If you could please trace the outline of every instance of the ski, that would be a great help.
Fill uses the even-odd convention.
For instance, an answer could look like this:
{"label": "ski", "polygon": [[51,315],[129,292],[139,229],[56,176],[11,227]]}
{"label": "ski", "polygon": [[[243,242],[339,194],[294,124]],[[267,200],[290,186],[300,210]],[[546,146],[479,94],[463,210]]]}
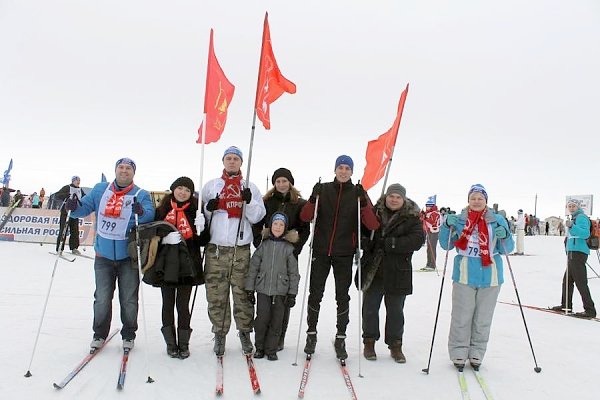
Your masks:
{"label": "ski", "polygon": [[215,391],[217,396],[221,396],[222,395],[224,391],[223,372],[223,356],[217,356],[217,378],[216,389]]}
{"label": "ski", "polygon": [[93,256],[88,255],[84,254],[76,254],[71,252],[67,253],[76,257],[80,257],[89,259],[94,260],[95,260],[95,257]]}
{"label": "ski", "polygon": [[[600,318],[594,317],[596,318],[588,318],[578,317],[571,313],[572,314],[567,314],[563,311],[558,311],[547,308],[529,305],[522,305],[524,304],[520,305],[524,308],[550,313],[558,315],[561,315],[584,320],[594,320],[592,321],[600,322]],[[498,301],[499,303],[504,304],[515,306],[519,307],[519,304],[514,303],[510,302]]]}
{"label": "ski", "polygon": [[102,346],[94,350],[90,350],[90,353],[86,355],[80,363],[59,383],[53,383],[54,388],[58,389],[62,389],[83,369],[106,345],[119,331],[119,328],[110,333],[108,337],[105,341]]}
{"label": "ski", "polygon": [[493,400],[493,397],[485,380],[479,370],[479,367],[472,367],[473,372],[476,378],[476,379],[480,386],[486,399],[487,400]]}
{"label": "ski", "polygon": [[56,252],[49,252],[49,254],[56,255],[54,256],[59,255],[60,258],[66,261],[70,262],[74,262],[76,258],[75,257],[71,258],[64,254],[65,253],[60,253],[60,254]]}
{"label": "ski", "polygon": [[469,400],[471,399],[468,388],[467,382],[464,374],[464,370],[463,367],[458,368],[457,366],[457,370],[459,385],[461,391],[461,395],[463,400]]}
{"label": "ski", "polygon": [[253,361],[252,354],[245,354],[247,364],[248,368],[249,376],[252,388],[253,391],[255,395],[261,394],[261,390],[256,371]]}
{"label": "ski", "polygon": [[341,370],[346,386],[348,389],[350,393],[351,399],[356,400],[357,400],[357,396],[355,391],[348,371],[346,365],[346,360],[344,359],[338,359],[340,363]]}
{"label": "ski", "polygon": [[302,399],[303,398],[304,398],[306,383],[307,384],[310,368],[312,358],[311,354],[307,354],[306,359],[304,365],[302,376],[298,393],[298,398]]}
{"label": "ski", "polygon": [[124,349],[121,363],[120,368],[118,380],[117,387],[118,390],[122,390],[124,387],[125,380],[126,376],[126,372],[130,349]]}

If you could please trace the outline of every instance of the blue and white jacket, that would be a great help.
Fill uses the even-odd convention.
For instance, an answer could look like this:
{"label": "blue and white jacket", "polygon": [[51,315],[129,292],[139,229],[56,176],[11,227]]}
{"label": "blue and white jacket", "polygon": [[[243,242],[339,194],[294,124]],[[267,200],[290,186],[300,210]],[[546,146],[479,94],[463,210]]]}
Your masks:
{"label": "blue and white jacket", "polygon": [[[489,234],[490,252],[492,256],[492,264],[486,267],[483,266],[479,255],[475,255],[469,256],[469,247],[465,253],[457,249],[458,254],[454,259],[454,265],[452,277],[453,281],[467,285],[476,288],[484,288],[498,286],[504,283],[503,270],[503,265],[501,254],[508,254],[514,250],[514,240],[510,233],[506,219],[500,215],[494,213],[492,209],[488,208],[485,217]],[[466,207],[460,214],[457,222],[451,231],[446,222],[441,225],[439,240],[441,247],[445,250],[450,250],[455,247],[454,242],[458,239],[464,228],[467,220],[468,210]],[[505,228],[508,236],[504,239],[496,239],[494,231],[499,226]],[[477,226],[473,232],[477,234]]]}
{"label": "blue and white jacket", "polygon": [[[122,260],[129,257],[127,250],[128,244],[128,240],[116,240],[108,239],[96,234],[94,248],[97,255],[112,260]],[[81,199],[81,204],[76,210],[71,213],[71,218],[81,218],[95,212],[97,222],[100,202],[110,182],[102,182],[95,185],[91,192]],[[150,194],[146,191],[139,188],[136,184],[128,194],[137,194],[137,201],[142,204],[144,210],[144,214],[138,217],[139,224],[151,222],[154,220],[155,210]],[[135,218],[132,211],[127,227],[128,233],[135,224]]]}

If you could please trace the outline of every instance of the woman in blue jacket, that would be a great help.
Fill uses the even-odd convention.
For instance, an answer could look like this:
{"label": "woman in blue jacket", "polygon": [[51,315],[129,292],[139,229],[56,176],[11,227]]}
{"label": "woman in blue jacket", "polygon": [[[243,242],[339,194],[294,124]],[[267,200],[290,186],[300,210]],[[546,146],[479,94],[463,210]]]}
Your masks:
{"label": "woman in blue jacket", "polygon": [[440,230],[440,246],[446,250],[456,248],[458,255],[454,258],[451,324],[448,345],[450,358],[457,368],[462,369],[468,359],[473,367],[478,368],[482,361],[486,350],[497,299],[503,280],[503,267],[501,255],[510,253],[514,247],[514,241],[509,232],[508,224],[505,218],[487,207],[488,196],[484,186],[475,183],[468,192],[468,207],[462,210],[461,215],[449,214]]}

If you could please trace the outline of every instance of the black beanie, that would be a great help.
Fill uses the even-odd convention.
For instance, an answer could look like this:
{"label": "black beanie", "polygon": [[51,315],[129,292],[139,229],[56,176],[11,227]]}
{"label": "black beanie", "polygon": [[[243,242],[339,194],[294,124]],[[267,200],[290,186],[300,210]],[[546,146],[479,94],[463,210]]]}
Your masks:
{"label": "black beanie", "polygon": [[171,184],[170,189],[172,193],[176,187],[182,186],[187,187],[192,193],[192,195],[195,191],[194,183],[193,182],[190,178],[184,176],[178,178]]}
{"label": "black beanie", "polygon": [[293,187],[294,183],[294,179],[290,170],[287,169],[282,167],[274,171],[273,175],[272,176],[272,184],[275,185],[275,182],[277,178],[282,177],[286,178],[291,184]]}

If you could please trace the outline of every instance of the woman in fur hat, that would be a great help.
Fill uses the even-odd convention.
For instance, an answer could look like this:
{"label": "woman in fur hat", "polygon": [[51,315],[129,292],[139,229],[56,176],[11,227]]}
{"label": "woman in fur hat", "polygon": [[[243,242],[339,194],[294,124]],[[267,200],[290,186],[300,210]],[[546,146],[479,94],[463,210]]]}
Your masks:
{"label": "woman in fur hat", "polygon": [[[204,217],[198,212],[198,201],[194,196],[194,183],[189,177],[179,177],[170,186],[171,194],[164,196],[156,210],[155,221],[167,221],[176,227],[177,231],[169,234],[162,239],[162,245],[159,250],[159,259],[164,258],[164,276],[174,276],[177,281],[172,283],[163,281],[159,284],[162,295],[162,326],[161,330],[167,345],[167,352],[170,357],[184,359],[189,357],[189,339],[191,334],[190,321],[191,317],[189,303],[193,286],[205,283],[202,271],[199,234],[204,230]],[[184,242],[190,257],[182,256],[181,242]],[[175,325],[175,307],[177,311],[177,329]],[[190,268],[187,264],[190,259],[192,264]],[[176,248],[166,246],[179,246]]]}
{"label": "woman in fur hat", "polygon": [[[279,339],[281,335],[281,328],[285,309],[294,307],[300,279],[297,260],[294,254],[294,246],[298,239],[297,231],[287,231],[288,219],[284,213],[276,212],[271,216],[270,227],[263,230],[263,240],[252,256],[245,285],[249,301],[253,304],[257,303],[255,323],[255,341],[256,351],[253,358],[261,358],[266,355],[269,360],[273,361],[278,359],[277,355]],[[253,297],[255,290],[258,294],[258,298]]]}

